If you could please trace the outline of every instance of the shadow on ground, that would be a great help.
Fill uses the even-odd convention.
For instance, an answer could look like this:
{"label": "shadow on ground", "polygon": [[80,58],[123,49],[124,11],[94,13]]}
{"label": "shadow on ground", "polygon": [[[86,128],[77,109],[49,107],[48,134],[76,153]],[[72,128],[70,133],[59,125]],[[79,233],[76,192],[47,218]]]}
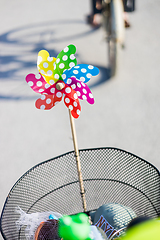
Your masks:
{"label": "shadow on ground", "polygon": [[[5,81],[10,80],[17,81],[24,81],[23,70],[30,72],[30,69],[36,69],[36,65],[37,53],[42,49],[47,49],[51,56],[57,56],[59,52],[51,46],[57,43],[65,41],[71,41],[85,37],[90,34],[94,33],[97,29],[90,28],[88,29],[84,28],[85,22],[81,20],[73,20],[67,20],[41,23],[37,24],[31,25],[26,26],[12,30],[0,35],[0,41],[2,52],[0,58],[1,67],[0,68],[0,81]],[[102,84],[107,80],[109,80],[109,69],[105,68],[101,66],[97,66],[100,71],[100,76],[97,81],[90,85],[91,88],[96,87],[100,84]],[[27,96],[19,96],[18,94],[10,95],[6,95],[0,92],[0,100],[13,100],[17,101],[22,100],[31,100],[35,97]],[[67,24],[68,34],[63,36],[59,33],[61,33],[65,26]],[[79,25],[79,27],[76,26]]]}

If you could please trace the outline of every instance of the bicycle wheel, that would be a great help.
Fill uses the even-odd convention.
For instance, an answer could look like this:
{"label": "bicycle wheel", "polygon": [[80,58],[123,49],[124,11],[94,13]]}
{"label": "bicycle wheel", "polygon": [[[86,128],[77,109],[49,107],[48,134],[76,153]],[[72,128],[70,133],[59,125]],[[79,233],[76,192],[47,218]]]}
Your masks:
{"label": "bicycle wheel", "polygon": [[106,36],[107,41],[108,45],[108,58],[109,62],[110,74],[111,77],[115,75],[117,71],[119,55],[119,51],[120,47],[124,45],[124,32],[125,32],[123,16],[124,9],[122,0],[116,0],[106,1],[104,0],[104,4],[103,19],[104,27],[107,35]]}

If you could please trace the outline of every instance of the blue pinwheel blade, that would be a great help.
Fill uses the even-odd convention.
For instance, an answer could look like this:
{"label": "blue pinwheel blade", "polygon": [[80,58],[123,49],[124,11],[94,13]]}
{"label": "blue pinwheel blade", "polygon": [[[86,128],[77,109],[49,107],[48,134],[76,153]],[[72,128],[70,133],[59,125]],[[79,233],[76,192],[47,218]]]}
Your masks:
{"label": "blue pinwheel blade", "polygon": [[63,79],[66,84],[68,78],[73,77],[77,77],[75,78],[85,83],[89,81],[92,76],[95,76],[99,74],[99,69],[96,67],[91,65],[85,64],[81,64],[77,65],[68,70],[64,71],[63,75],[62,76]]}

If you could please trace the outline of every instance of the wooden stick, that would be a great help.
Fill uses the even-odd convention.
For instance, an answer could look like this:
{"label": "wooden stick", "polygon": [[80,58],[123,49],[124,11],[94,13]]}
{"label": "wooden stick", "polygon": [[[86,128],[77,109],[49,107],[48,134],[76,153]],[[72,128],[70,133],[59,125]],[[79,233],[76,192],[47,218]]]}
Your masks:
{"label": "wooden stick", "polygon": [[74,120],[71,114],[71,110],[69,108],[69,113],[71,128],[73,141],[75,153],[76,159],[77,170],[79,179],[80,190],[81,192],[82,202],[84,211],[85,213],[87,209],[86,208],[86,201],[84,188],[82,174],[81,169],[80,158],[79,153],[77,140],[75,127]]}

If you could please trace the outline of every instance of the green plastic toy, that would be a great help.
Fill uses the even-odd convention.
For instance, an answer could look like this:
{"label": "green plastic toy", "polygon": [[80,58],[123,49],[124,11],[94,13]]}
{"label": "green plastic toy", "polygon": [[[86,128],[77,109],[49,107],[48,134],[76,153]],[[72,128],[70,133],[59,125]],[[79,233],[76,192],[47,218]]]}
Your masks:
{"label": "green plastic toy", "polygon": [[90,236],[90,226],[89,219],[87,215],[83,213],[79,213],[79,214],[71,216],[63,216],[63,217],[59,219],[59,223],[58,230],[59,228],[59,233],[58,233],[61,238],[63,238],[63,240],[91,240]]}

